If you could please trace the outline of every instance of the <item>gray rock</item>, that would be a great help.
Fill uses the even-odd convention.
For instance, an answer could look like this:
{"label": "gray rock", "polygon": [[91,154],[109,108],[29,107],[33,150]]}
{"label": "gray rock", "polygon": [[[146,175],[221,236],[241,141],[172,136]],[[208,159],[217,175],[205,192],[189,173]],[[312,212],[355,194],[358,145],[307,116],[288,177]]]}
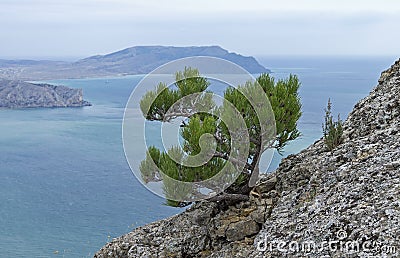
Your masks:
{"label": "gray rock", "polygon": [[246,237],[254,235],[258,233],[260,229],[259,225],[253,219],[249,218],[249,219],[239,221],[235,223],[230,224],[225,234],[227,241],[232,242],[240,240],[242,240]]}
{"label": "gray rock", "polygon": [[0,108],[24,108],[47,107],[75,107],[90,106],[91,104],[83,99],[83,94],[81,89],[73,89],[63,86],[57,86],[46,84],[35,84],[19,81],[13,81],[0,79]]}

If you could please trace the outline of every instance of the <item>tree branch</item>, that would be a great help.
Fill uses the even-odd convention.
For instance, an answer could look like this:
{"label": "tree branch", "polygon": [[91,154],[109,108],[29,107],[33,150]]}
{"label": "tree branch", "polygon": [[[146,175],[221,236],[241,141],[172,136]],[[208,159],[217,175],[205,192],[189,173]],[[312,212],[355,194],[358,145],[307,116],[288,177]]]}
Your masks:
{"label": "tree branch", "polygon": [[[215,151],[213,157],[221,158],[227,161],[230,161],[236,164],[237,165],[242,165],[244,162],[241,161],[231,157],[227,154],[225,154]],[[244,169],[249,170],[251,170],[251,168],[250,164],[246,162],[244,166]]]}
{"label": "tree branch", "polygon": [[165,122],[169,122],[174,119],[178,117],[186,117],[188,118],[195,114],[194,113],[194,112],[187,110],[178,110],[180,111],[168,112],[168,114],[163,114],[162,120]]}

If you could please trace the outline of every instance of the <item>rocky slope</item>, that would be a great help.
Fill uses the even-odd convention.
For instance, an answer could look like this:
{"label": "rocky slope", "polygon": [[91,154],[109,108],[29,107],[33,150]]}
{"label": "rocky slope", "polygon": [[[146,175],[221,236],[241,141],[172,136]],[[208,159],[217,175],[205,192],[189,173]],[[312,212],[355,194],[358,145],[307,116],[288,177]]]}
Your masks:
{"label": "rocky slope", "polygon": [[45,107],[73,107],[90,106],[89,102],[83,100],[83,94],[81,89],[73,89],[63,86],[57,86],[46,84],[34,84],[20,81],[16,81],[0,79],[0,108],[22,108]]}
{"label": "rocky slope", "polygon": [[99,55],[90,57],[74,62],[40,61],[35,61],[23,60],[19,61],[7,60],[0,60],[0,78],[15,80],[36,80],[59,79],[82,78],[94,77],[115,76],[133,74],[147,74],[159,66],[176,59],[193,56],[208,56],[222,58],[233,62],[241,66],[252,73],[270,72],[266,68],[259,64],[254,57],[248,57],[229,52],[218,46],[184,47],[152,46],[136,46],[105,55]]}
{"label": "rocky slope", "polygon": [[326,149],[322,140],[317,141],[312,145],[298,154],[285,158],[276,171],[263,177],[252,191],[248,201],[227,207],[204,201],[193,206],[182,214],[138,228],[132,232],[113,240],[96,253],[94,257],[400,257],[400,81],[400,59],[387,71],[383,72],[378,85],[370,94],[356,105],[345,122],[344,142],[331,152]]}

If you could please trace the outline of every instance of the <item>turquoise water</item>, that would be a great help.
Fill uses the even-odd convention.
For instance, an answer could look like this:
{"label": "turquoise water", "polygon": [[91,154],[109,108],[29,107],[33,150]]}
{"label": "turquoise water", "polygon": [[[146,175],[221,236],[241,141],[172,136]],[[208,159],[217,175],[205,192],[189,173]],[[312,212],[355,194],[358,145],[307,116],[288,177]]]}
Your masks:
{"label": "turquoise water", "polygon": [[[136,76],[118,78],[56,81],[55,83],[84,89],[85,98],[93,103],[93,107],[53,109],[0,110],[0,257],[85,257],[90,256],[111,238],[124,234],[136,227],[180,212],[181,210],[169,207],[163,205],[163,200],[145,189],[132,174],[125,160],[121,137],[121,124],[125,104],[131,91],[142,77]],[[379,78],[380,71],[390,66],[395,58],[307,58],[259,58],[260,62],[272,70],[275,77],[282,78],[291,73],[297,74],[302,82],[301,94],[304,114],[299,123],[303,136],[286,149],[285,155],[298,151],[313,142],[321,136],[321,125],[323,117],[323,110],[330,96],[334,104],[334,112],[341,112],[343,119],[359,99],[367,95]],[[277,166],[281,157],[276,155],[269,171]]]}

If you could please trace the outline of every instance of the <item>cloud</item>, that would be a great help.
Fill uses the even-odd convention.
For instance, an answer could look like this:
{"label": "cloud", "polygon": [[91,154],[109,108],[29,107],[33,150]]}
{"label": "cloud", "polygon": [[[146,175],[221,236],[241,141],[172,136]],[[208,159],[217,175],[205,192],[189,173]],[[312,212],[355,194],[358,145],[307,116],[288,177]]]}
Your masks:
{"label": "cloud", "polygon": [[261,0],[245,1],[240,0],[222,1],[207,0],[197,1],[177,0],[162,1],[150,0],[65,0],[1,0],[0,5],[0,39],[2,43],[0,58],[6,56],[58,56],[75,55],[84,56],[108,52],[135,45],[220,45],[230,50],[249,55],[260,54],[301,54],[305,55],[316,54],[389,54],[398,53],[400,37],[397,32],[396,24],[400,24],[400,18],[397,14],[400,10],[400,0],[386,0],[384,3],[372,0],[355,0],[351,1],[341,0],[330,1],[310,0],[292,0],[270,1]]}
{"label": "cloud", "polygon": [[384,3],[373,0],[354,0],[350,1],[346,0],[323,1],[317,0],[283,0],[277,1],[255,0],[250,1],[234,0],[226,1],[204,0],[200,1],[174,0],[165,1],[155,0],[68,0],[37,0],[33,1],[29,0],[4,0],[0,2],[0,12],[4,15],[10,17],[17,17],[29,20],[39,19],[44,16],[48,16],[56,20],[64,20],[68,18],[83,19],[90,17],[117,19],[123,19],[132,18],[148,20],[173,19],[208,18],[206,17],[222,16],[245,15],[249,17],[265,15],[273,15],[283,13],[316,13],[320,12],[353,13],[371,12],[380,13],[398,13],[400,10],[400,2],[396,0],[386,0]]}

